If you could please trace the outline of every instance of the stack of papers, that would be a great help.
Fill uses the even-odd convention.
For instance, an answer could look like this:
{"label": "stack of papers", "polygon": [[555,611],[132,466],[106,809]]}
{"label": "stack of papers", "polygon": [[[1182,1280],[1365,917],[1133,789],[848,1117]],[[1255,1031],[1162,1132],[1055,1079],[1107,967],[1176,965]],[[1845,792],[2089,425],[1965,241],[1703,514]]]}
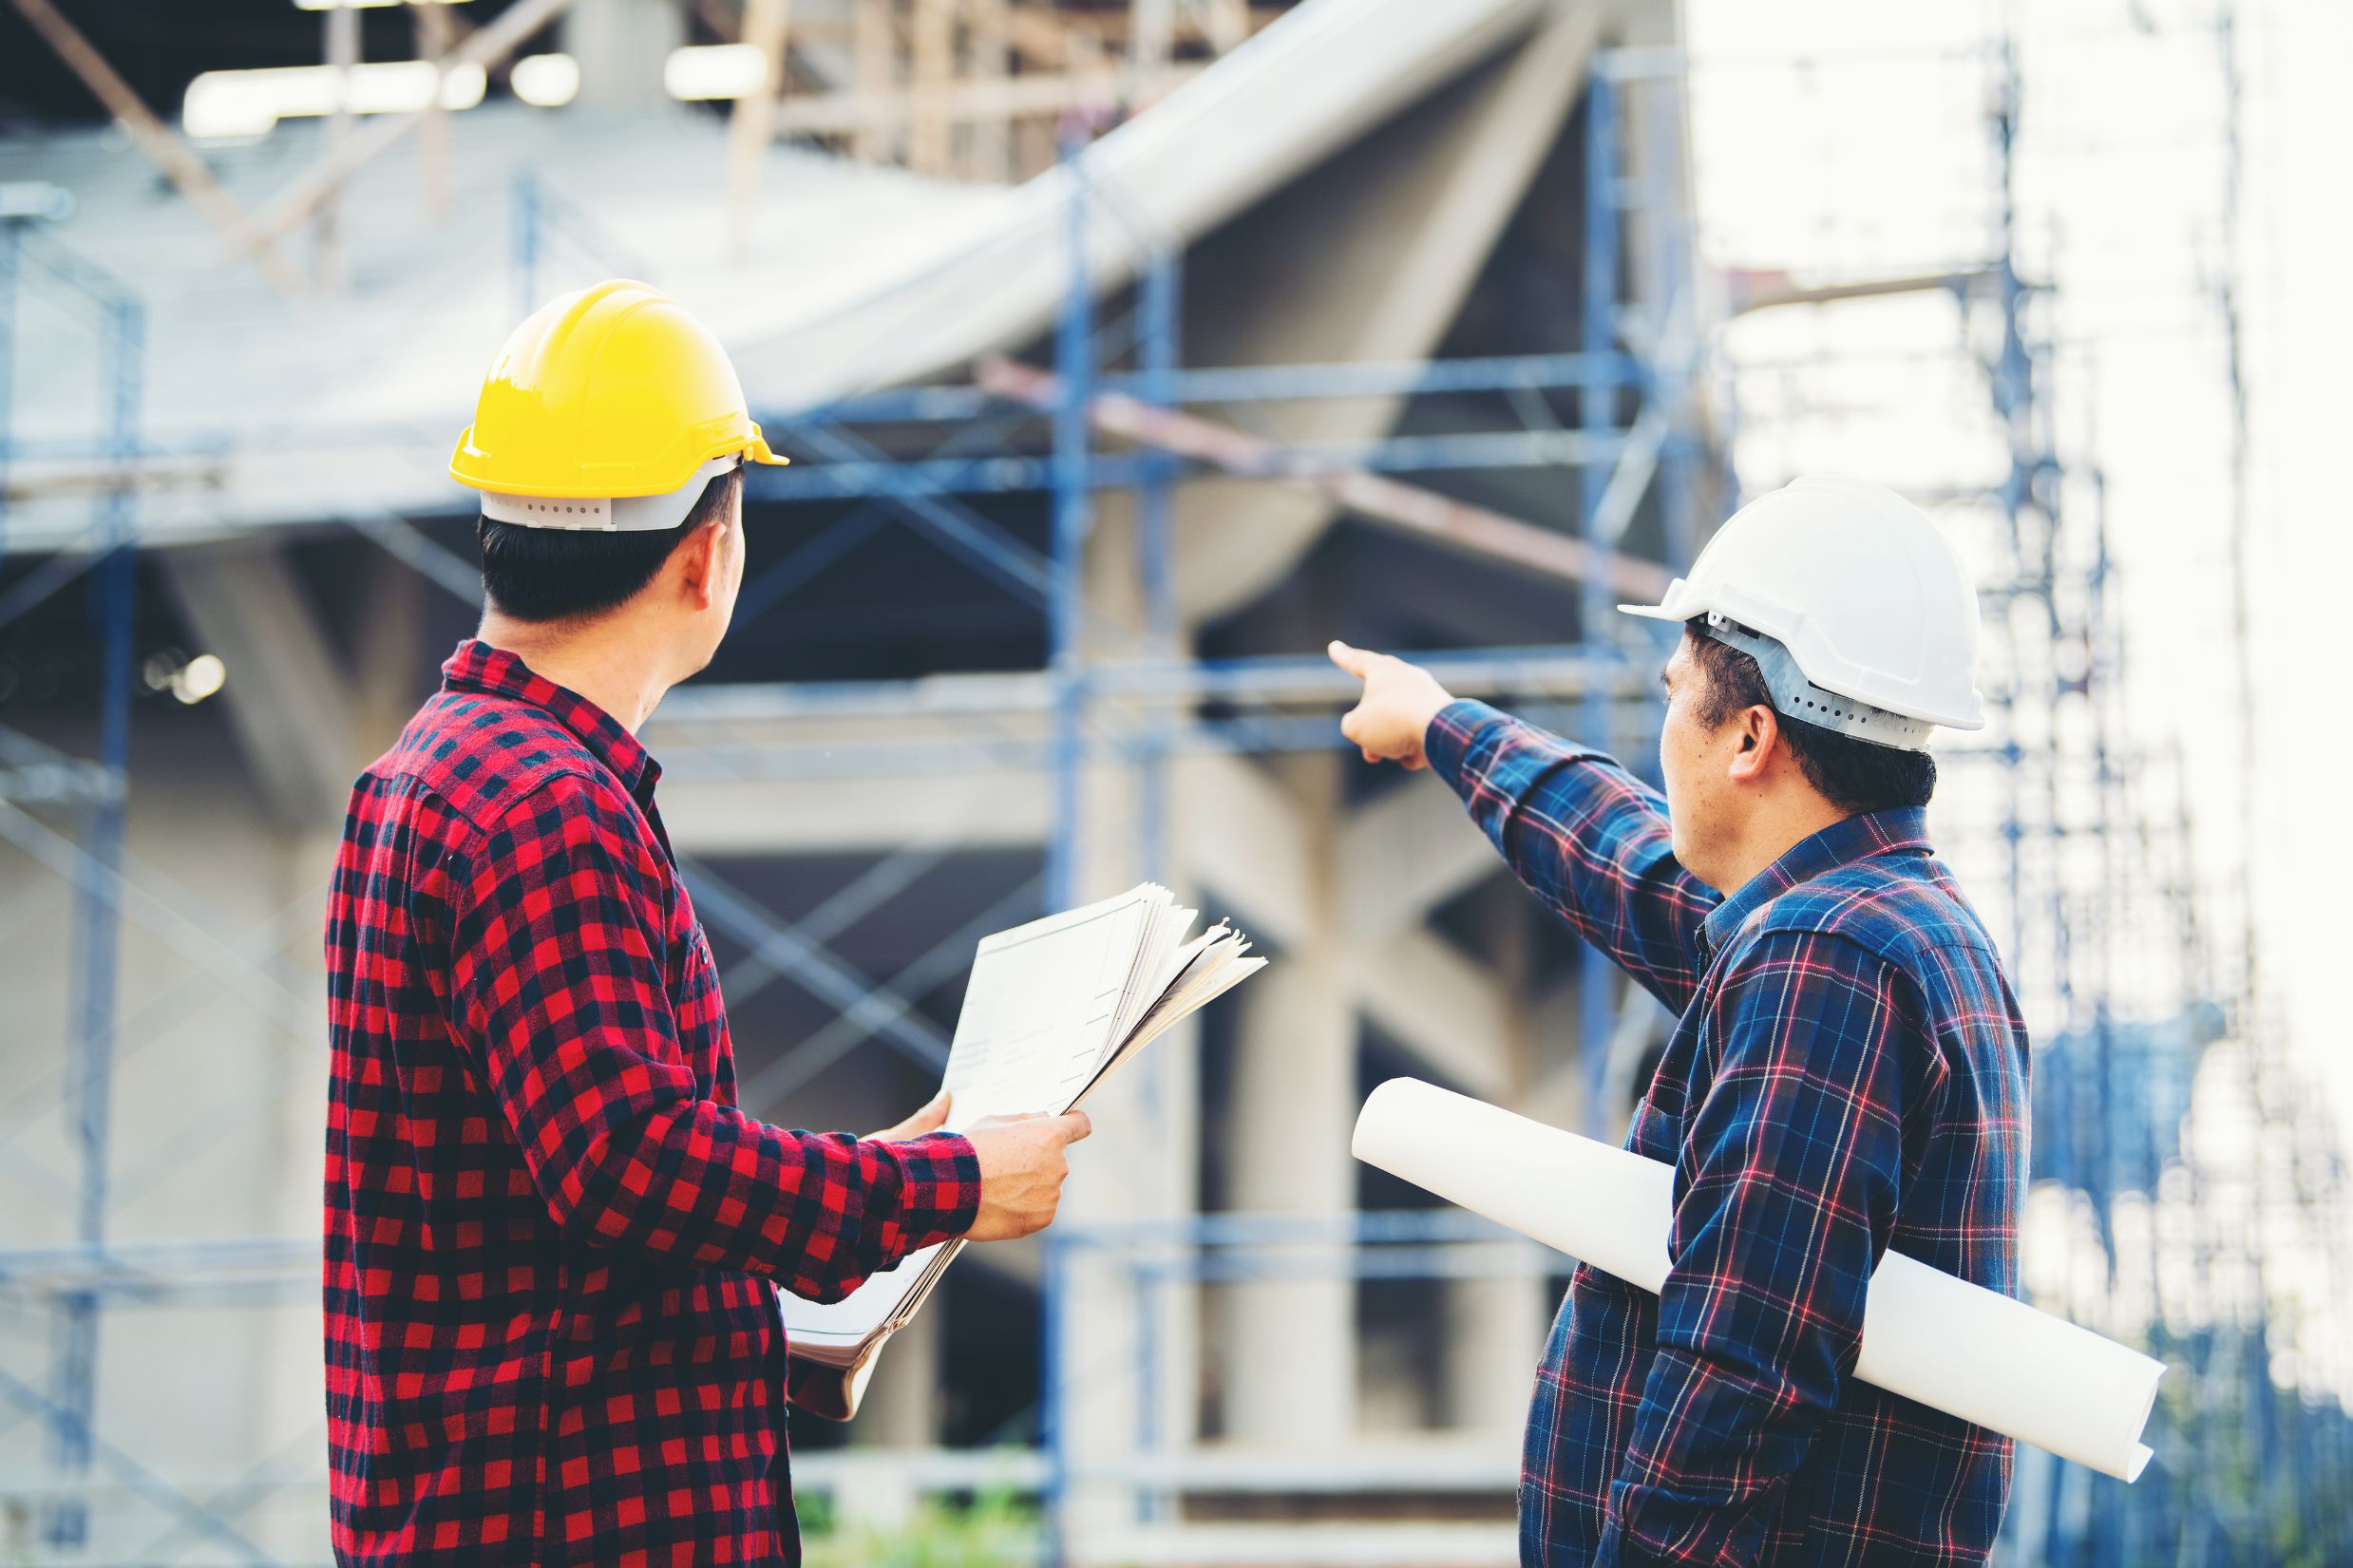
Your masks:
{"label": "stack of papers", "polygon": [[[1112,898],[994,935],[980,941],[942,1082],[953,1097],[946,1130],[961,1131],[988,1116],[1066,1112],[1152,1039],[1265,965],[1240,934],[1223,922],[1187,938],[1198,916],[1158,884],[1147,883]],[[964,1243],[959,1239],[921,1250],[835,1304],[819,1304],[784,1292],[781,1303],[792,1358],[841,1371],[837,1400],[818,1399],[815,1411],[844,1420],[853,1413],[882,1343],[918,1312]]]}

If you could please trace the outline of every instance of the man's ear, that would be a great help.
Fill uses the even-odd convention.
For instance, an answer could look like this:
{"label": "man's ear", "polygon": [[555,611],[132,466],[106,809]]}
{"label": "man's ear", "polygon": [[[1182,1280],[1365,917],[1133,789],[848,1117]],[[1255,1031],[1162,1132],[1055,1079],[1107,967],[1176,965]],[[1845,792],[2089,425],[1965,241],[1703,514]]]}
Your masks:
{"label": "man's ear", "polygon": [[723,520],[698,524],[691,538],[681,543],[674,557],[681,590],[688,595],[696,609],[707,609],[713,603],[721,582],[721,560],[726,524]]}
{"label": "man's ear", "polygon": [[1755,705],[1742,710],[1731,721],[1736,727],[1737,744],[1728,770],[1731,780],[1740,783],[1753,783],[1761,780],[1780,743],[1777,716],[1769,707]]}

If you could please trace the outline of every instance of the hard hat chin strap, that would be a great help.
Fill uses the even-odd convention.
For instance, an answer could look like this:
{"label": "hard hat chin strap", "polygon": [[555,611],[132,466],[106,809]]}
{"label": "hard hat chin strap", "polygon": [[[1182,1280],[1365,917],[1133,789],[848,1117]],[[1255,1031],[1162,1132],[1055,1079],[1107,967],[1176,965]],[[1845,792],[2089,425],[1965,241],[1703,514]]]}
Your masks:
{"label": "hard hat chin strap", "polygon": [[1731,619],[1712,612],[1706,615],[1707,636],[1749,655],[1756,661],[1776,712],[1817,727],[1888,747],[1909,751],[1926,751],[1934,725],[1826,690],[1811,683],[1785,646],[1775,639],[1759,634]]}

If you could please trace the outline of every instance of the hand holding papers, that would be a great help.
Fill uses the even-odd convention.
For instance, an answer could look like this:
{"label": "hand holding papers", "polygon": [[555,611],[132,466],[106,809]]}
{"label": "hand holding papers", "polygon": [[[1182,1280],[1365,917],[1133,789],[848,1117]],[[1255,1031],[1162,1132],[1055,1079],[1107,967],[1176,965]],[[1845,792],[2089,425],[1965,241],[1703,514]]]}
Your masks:
{"label": "hand holding papers", "polygon": [[[1167,890],[1148,882],[1113,898],[990,935],[979,944],[942,1083],[952,1098],[945,1129],[963,1133],[990,1116],[1068,1112],[1155,1036],[1264,966],[1265,959],[1247,956],[1248,941],[1223,923],[1186,939],[1197,912],[1176,905]],[[840,1370],[839,1402],[819,1412],[845,1419],[853,1413],[882,1342],[913,1317],[964,1243],[960,1239],[917,1253],[835,1304],[818,1304],[786,1294],[781,1302],[792,1357]]]}
{"label": "hand holding papers", "polygon": [[[2140,1442],[2163,1364],[2068,1322],[1889,1251],[1869,1281],[1856,1379],[2130,1482],[2136,1479],[2152,1454]],[[1413,1080],[1398,1078],[1377,1087],[1361,1111],[1352,1146],[1356,1157],[1649,1292],[1657,1293],[1668,1274],[1673,1182],[1672,1167]]]}

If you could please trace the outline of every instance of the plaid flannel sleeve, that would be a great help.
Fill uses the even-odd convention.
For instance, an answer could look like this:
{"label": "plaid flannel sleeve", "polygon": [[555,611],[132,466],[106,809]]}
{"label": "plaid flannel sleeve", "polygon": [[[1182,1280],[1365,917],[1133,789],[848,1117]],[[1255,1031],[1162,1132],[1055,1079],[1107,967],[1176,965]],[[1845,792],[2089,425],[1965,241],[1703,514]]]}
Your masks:
{"label": "plaid flannel sleeve", "polygon": [[1934,1093],[1935,1084],[1905,1079],[1942,1072],[1932,1054],[1910,1048],[1925,1027],[1919,996],[1899,970],[1844,936],[1812,932],[1766,932],[1737,955],[1710,1007],[1700,1048],[1715,1060],[1714,1076],[1693,1114],[1676,1175],[1669,1273],[1660,1297],[1657,1346],[1624,1462],[1610,1490],[1598,1564],[1757,1562],[1785,1487],[1851,1370],[1860,1344],[1867,1286],[1893,1229],[1902,1186],[1904,1113],[1909,1093]]}
{"label": "plaid flannel sleeve", "polygon": [[1604,754],[1576,746],[1476,701],[1455,701],[1438,713],[1425,733],[1424,752],[1433,769],[1446,780],[1524,884],[1639,983],[1678,1012],[1688,1005],[1700,978],[1700,925],[1719,898],[1675,860],[1663,800]]}
{"label": "plaid flannel sleeve", "polygon": [[663,899],[633,815],[606,787],[563,776],[509,807],[467,868],[452,915],[452,1011],[462,1039],[479,1044],[485,1076],[537,1189],[564,1232],[585,1242],[768,1276],[808,1298],[833,1301],[918,1248],[962,1234],[977,1213],[977,1158],[964,1138],[941,1134],[895,1144],[779,1129],[702,1096],[681,1053],[661,964]]}

